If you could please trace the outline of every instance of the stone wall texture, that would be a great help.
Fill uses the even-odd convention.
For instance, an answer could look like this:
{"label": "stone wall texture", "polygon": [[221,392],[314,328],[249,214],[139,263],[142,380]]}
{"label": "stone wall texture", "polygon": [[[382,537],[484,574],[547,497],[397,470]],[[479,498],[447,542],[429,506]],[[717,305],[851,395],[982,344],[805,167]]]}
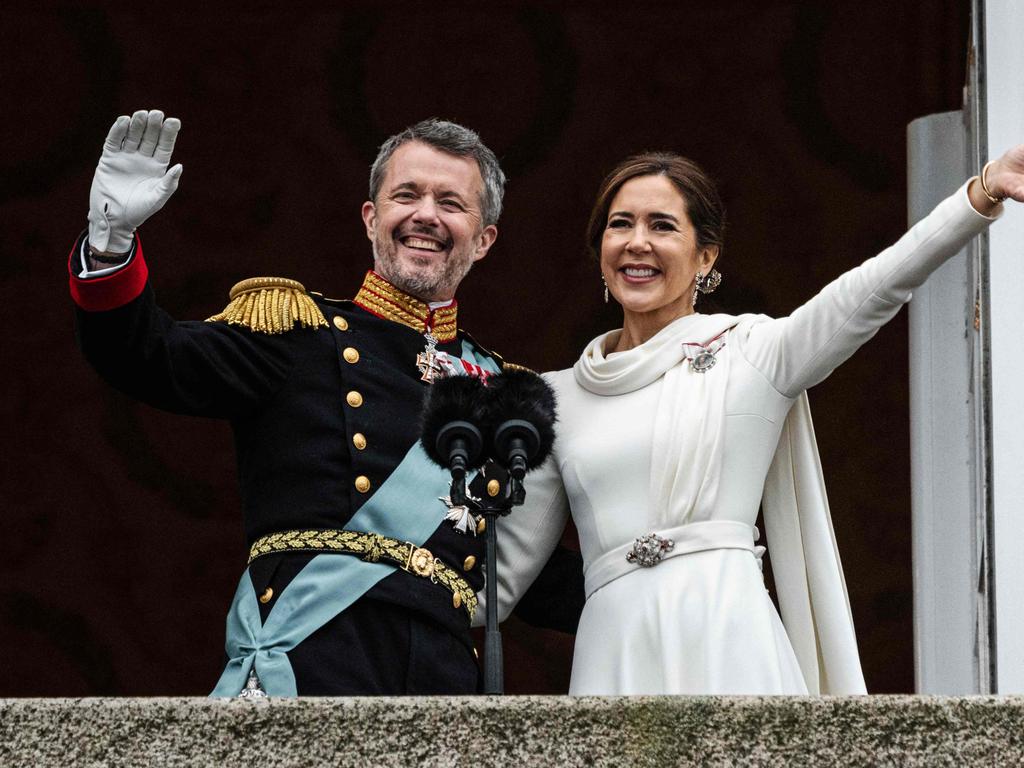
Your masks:
{"label": "stone wall texture", "polygon": [[942,697],[879,696],[850,698],[651,697],[609,698],[538,697],[282,699],[251,701],[186,698],[0,699],[0,764],[6,768],[64,766],[256,766],[266,768],[293,766],[629,766],[1003,766],[1024,764],[1024,697]]}

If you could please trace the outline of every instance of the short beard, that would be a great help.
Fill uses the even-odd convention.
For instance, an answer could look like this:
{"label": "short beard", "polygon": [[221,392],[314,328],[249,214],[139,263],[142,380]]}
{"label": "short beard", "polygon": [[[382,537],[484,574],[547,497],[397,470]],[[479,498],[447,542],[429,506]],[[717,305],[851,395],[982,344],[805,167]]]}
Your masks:
{"label": "short beard", "polygon": [[386,238],[378,236],[373,240],[373,251],[375,270],[378,274],[397,288],[408,294],[427,302],[453,297],[458,286],[471,269],[473,262],[471,257],[473,244],[461,252],[453,248],[439,268],[420,268],[398,259],[396,241],[392,235]]}

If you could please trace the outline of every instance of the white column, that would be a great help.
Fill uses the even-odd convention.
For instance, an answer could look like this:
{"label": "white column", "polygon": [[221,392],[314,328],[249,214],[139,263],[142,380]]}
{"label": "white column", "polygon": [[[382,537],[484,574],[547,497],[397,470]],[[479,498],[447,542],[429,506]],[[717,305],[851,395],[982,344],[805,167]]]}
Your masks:
{"label": "white column", "polygon": [[[916,292],[909,306],[911,469],[913,549],[915,681],[917,693],[950,695],[981,693],[976,625],[980,560],[976,550],[976,482],[978,472],[972,368],[969,362],[976,333],[974,326],[974,285],[967,248],[936,271]],[[911,225],[923,218],[935,205],[958,188],[967,175],[966,134],[962,110],[923,117],[908,125],[908,218]]]}

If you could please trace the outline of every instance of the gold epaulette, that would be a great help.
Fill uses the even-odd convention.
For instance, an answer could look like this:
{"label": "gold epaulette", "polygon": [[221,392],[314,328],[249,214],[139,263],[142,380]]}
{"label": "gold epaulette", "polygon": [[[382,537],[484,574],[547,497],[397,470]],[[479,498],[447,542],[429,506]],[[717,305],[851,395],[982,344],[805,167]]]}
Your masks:
{"label": "gold epaulette", "polygon": [[279,334],[293,329],[296,323],[305,328],[327,327],[328,323],[320,309],[299,281],[276,277],[256,277],[237,282],[229,292],[230,303],[222,312],[207,319],[207,322],[224,321],[231,325],[243,326],[257,333]]}

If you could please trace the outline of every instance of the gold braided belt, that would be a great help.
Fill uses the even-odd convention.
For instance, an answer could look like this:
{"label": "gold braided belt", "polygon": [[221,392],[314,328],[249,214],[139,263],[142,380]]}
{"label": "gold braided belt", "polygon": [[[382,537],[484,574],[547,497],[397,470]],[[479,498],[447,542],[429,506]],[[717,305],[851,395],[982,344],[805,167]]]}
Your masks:
{"label": "gold braided belt", "polygon": [[475,592],[459,574],[426,549],[413,544],[377,534],[335,529],[322,530],[295,530],[269,534],[258,539],[250,548],[249,563],[264,555],[289,551],[310,551],[357,555],[367,562],[385,561],[396,565],[405,571],[439,584],[453,594],[452,603],[455,608],[464,607],[472,621],[478,602]]}

